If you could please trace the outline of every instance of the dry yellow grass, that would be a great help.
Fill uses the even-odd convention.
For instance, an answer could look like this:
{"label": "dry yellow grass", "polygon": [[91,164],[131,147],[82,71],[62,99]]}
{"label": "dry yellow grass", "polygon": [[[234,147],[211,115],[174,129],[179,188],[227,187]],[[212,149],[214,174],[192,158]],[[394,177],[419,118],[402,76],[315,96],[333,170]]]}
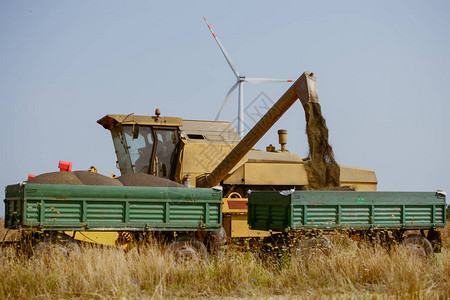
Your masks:
{"label": "dry yellow grass", "polygon": [[256,253],[229,250],[223,257],[211,260],[203,264],[179,265],[157,245],[151,245],[144,249],[134,249],[127,253],[119,249],[85,247],[80,255],[75,255],[67,259],[60,257],[53,258],[50,262],[44,259],[26,258],[20,255],[12,248],[4,248],[0,250],[0,298],[29,299],[73,298],[118,299],[197,297],[205,298],[216,297],[247,297],[252,298],[273,296],[315,298],[329,297],[338,298],[371,298],[372,296],[382,298],[446,298],[450,296],[450,231],[448,227],[444,232],[444,249],[432,259],[424,260],[408,255],[402,248],[397,247],[389,254],[385,249],[357,243],[345,237],[334,236],[335,251],[329,256],[318,254],[313,256],[279,264],[268,263]]}

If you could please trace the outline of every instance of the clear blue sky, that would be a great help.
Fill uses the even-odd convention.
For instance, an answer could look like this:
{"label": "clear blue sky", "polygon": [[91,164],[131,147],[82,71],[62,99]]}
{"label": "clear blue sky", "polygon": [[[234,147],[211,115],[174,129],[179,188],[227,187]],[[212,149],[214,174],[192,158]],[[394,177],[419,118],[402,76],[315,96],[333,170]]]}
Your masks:
{"label": "clear blue sky", "polygon": [[[450,62],[450,2],[446,1],[273,1],[174,1],[35,1],[2,0],[0,4],[0,87],[1,157],[0,184],[4,186],[26,180],[29,173],[38,174],[57,170],[58,160],[72,161],[75,169],[87,169],[92,165],[116,173],[114,152],[110,134],[95,122],[108,113],[152,114],[157,106],[165,116],[178,116],[188,119],[213,119],[235,78],[203,21],[205,15],[242,73],[250,77],[264,77],[297,79],[305,69],[313,71],[317,76],[320,100],[330,132],[330,140],[339,164],[375,169],[379,182],[379,190],[420,191],[450,190],[449,128]],[[288,129],[288,150],[305,158],[308,152],[303,109],[298,101],[257,146],[262,150],[268,143],[277,144],[276,129]],[[262,91],[275,101],[289,86],[279,84],[245,85],[245,100],[248,104]],[[232,121],[237,113],[237,94],[225,111],[222,119]]]}

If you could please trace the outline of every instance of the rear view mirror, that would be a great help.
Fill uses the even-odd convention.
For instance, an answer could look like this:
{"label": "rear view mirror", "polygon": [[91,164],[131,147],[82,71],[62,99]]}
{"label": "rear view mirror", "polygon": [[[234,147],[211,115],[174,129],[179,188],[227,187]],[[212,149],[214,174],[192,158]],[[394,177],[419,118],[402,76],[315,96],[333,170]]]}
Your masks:
{"label": "rear view mirror", "polygon": [[140,127],[137,125],[135,126],[133,126],[132,136],[133,140],[138,138],[139,136],[139,131]]}
{"label": "rear view mirror", "polygon": [[167,171],[166,164],[162,164],[161,166],[162,172],[162,177],[167,177]]}

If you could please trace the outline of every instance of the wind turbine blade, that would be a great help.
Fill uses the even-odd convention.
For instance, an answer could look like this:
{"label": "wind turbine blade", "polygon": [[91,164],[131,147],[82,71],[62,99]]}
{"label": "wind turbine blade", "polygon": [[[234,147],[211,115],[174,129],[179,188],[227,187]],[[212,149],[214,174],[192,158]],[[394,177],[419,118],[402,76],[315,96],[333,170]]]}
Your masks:
{"label": "wind turbine blade", "polygon": [[277,79],[259,78],[245,78],[244,82],[245,81],[250,83],[259,84],[263,83],[280,82],[292,82],[292,80],[282,79]]}
{"label": "wind turbine blade", "polygon": [[215,119],[216,122],[219,118],[222,112],[231,98],[231,97],[233,93],[236,89],[238,86],[239,82],[236,82],[230,89],[226,96],[224,101]]}
{"label": "wind turbine blade", "polygon": [[219,46],[229,65],[236,77],[239,77],[239,73],[235,64],[232,60],[230,56],[227,52],[218,38],[207,21],[205,17],[204,18],[204,19],[206,23],[214,38]]}

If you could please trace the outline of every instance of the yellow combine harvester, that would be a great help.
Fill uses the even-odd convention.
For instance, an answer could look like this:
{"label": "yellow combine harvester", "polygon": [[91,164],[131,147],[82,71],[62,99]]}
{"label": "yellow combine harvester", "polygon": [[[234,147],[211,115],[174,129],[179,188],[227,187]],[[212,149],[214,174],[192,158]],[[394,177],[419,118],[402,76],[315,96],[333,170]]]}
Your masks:
{"label": "yellow combine harvester", "polygon": [[[132,173],[145,173],[165,178],[193,187],[206,187],[220,184],[223,188],[223,224],[228,237],[237,238],[266,236],[268,232],[262,232],[248,229],[247,220],[247,202],[248,190],[284,190],[291,189],[302,190],[308,188],[308,180],[304,161],[296,154],[289,153],[286,149],[287,138],[285,130],[279,130],[280,151],[270,144],[265,151],[251,149],[292,104],[298,99],[303,103],[318,102],[316,80],[312,73],[305,72],[242,140],[229,122],[184,120],[176,117],[162,117],[157,109],[154,116],[122,115],[111,114],[99,119],[98,123],[111,132],[119,169],[122,175]],[[340,185],[356,191],[375,191],[377,184],[374,170],[352,167],[340,166]]]}

